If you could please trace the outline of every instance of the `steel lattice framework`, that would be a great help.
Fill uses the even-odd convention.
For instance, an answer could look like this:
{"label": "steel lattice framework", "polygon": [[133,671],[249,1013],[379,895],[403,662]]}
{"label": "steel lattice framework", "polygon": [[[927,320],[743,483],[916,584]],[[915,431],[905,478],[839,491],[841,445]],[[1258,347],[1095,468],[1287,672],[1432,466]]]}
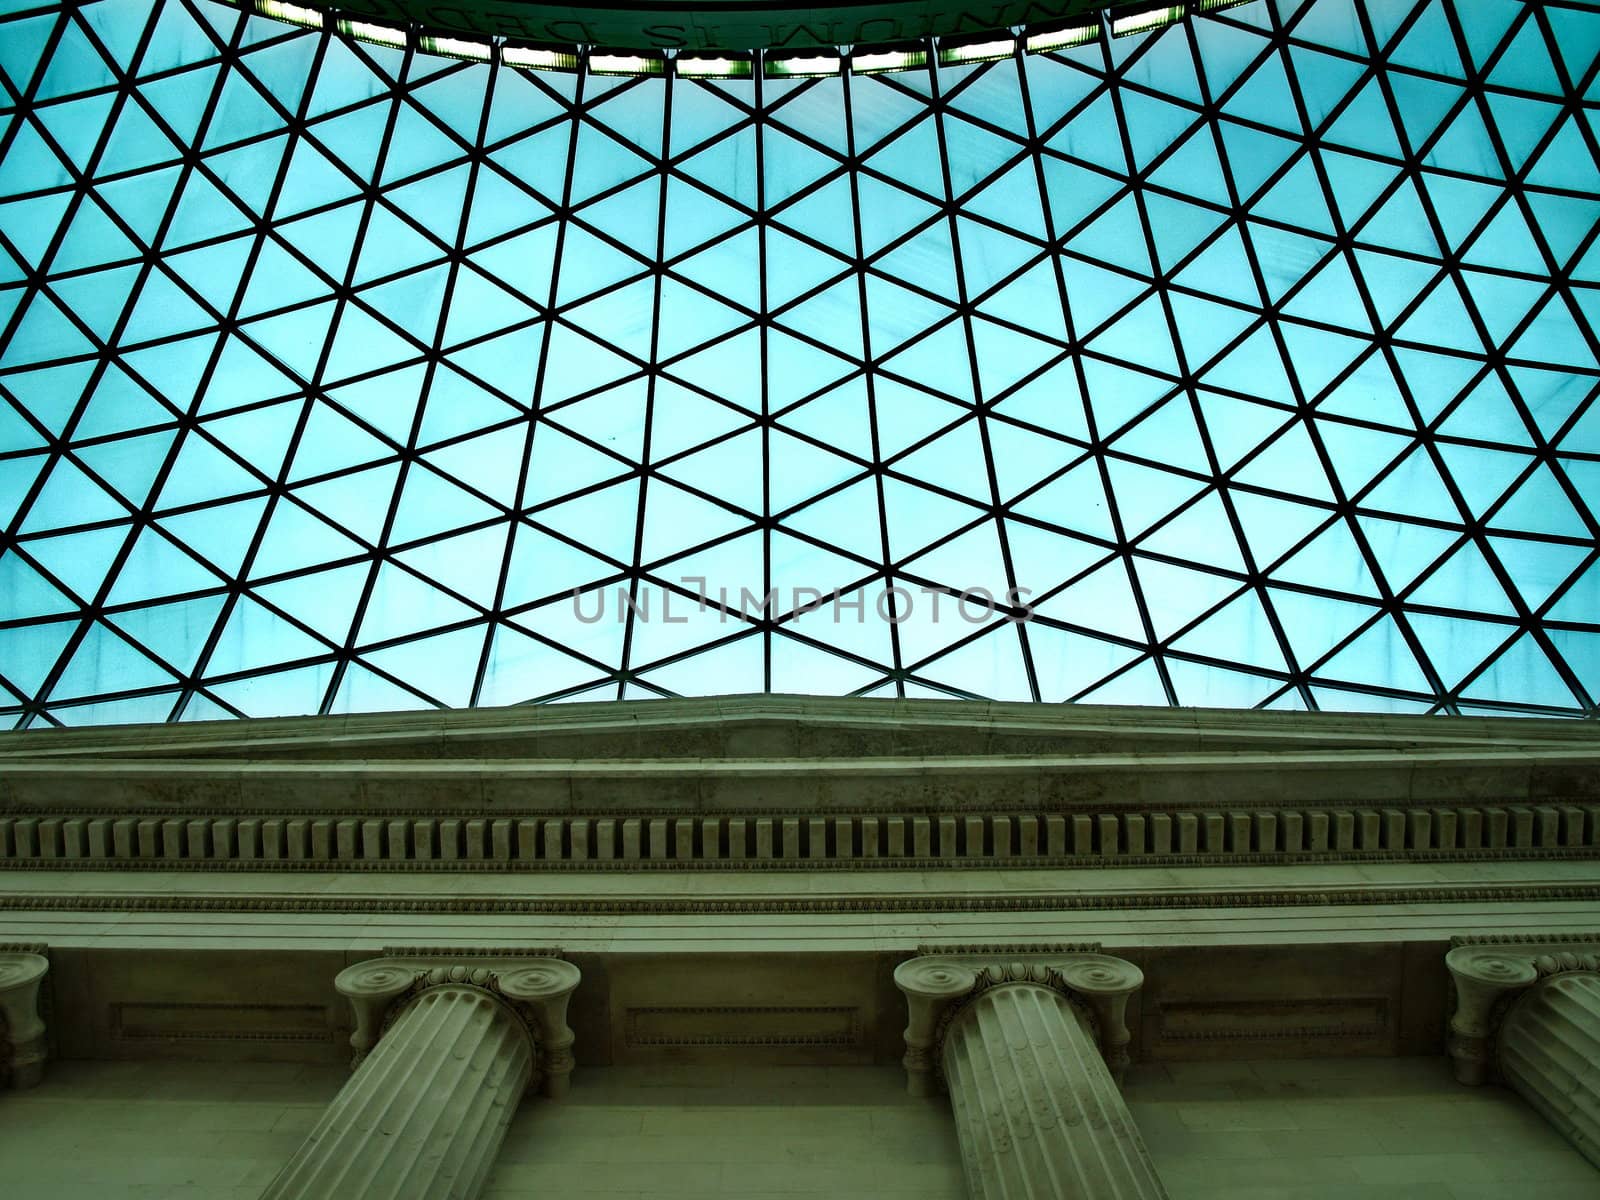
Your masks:
{"label": "steel lattice framework", "polygon": [[[1600,8],[1513,0],[1264,1],[1142,35],[972,66],[794,80],[540,74],[380,47],[275,23],[208,0],[112,0],[63,6],[4,0],[0,37],[0,397],[0,713],[18,724],[143,721],[604,697],[764,691],[1418,711],[1592,714],[1600,693],[1600,249]],[[999,603],[954,612],[954,595],[979,587]]]}

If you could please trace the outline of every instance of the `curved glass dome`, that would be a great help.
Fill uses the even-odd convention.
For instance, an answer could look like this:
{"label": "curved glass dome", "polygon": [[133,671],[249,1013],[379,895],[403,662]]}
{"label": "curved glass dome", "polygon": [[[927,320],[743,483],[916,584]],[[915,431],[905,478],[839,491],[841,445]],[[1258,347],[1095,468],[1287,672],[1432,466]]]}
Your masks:
{"label": "curved glass dome", "polygon": [[1301,708],[1594,714],[1600,690],[1600,343],[1597,6],[1505,0],[1264,1],[1054,53],[802,79],[538,73],[301,30],[207,0],[112,0],[62,7],[3,0],[0,197],[0,714],[15,724],[169,720],[631,696],[770,691]]}

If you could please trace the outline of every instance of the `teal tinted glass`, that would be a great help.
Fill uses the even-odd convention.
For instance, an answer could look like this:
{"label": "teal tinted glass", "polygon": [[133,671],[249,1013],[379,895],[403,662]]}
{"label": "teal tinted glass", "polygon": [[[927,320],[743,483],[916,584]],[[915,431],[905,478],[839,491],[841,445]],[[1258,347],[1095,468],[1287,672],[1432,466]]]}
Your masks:
{"label": "teal tinted glass", "polygon": [[1261,0],[1143,34],[985,63],[803,79],[548,74],[394,49],[273,22],[209,0],[109,0],[70,6],[3,0],[0,40],[0,722],[78,724],[761,691],[1412,712],[1594,714],[1600,694],[1600,165],[1600,5],[1550,0]]}

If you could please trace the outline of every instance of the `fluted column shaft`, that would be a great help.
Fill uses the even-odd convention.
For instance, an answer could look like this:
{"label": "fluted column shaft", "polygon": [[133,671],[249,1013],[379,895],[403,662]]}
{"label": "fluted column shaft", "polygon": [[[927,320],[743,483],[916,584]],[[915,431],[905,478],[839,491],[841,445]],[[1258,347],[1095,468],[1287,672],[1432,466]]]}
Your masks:
{"label": "fluted column shaft", "polygon": [[1495,1058],[1503,1080],[1518,1092],[1595,1165],[1600,1168],[1600,973],[1583,972],[1554,975],[1516,1000],[1500,1025]]}
{"label": "fluted column shaft", "polygon": [[942,1065],[955,1116],[971,1197],[980,1200],[1153,1200],[1166,1196],[1135,1124],[1089,1030],[1069,1000],[1051,988],[1031,983],[1011,983],[987,989],[955,1016],[943,1040]]}
{"label": "fluted column shaft", "polygon": [[266,1200],[468,1200],[481,1191],[513,1113],[533,1074],[534,1048],[528,1031],[503,1001],[477,987],[447,984],[426,989],[412,1000],[332,1102],[309,1137],[263,1195]]}

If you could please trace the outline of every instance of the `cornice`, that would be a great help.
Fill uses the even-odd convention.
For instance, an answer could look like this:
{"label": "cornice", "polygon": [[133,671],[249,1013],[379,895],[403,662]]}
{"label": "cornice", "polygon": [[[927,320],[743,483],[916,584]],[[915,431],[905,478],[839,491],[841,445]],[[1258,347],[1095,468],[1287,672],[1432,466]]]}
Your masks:
{"label": "cornice", "polygon": [[225,871],[625,871],[643,869],[745,871],[986,868],[1020,863],[1063,868],[1118,862],[1154,866],[1565,859],[1600,857],[1600,749],[1583,723],[1343,717],[1316,715],[760,697],[585,707],[581,711],[505,710],[0,735],[0,868]]}
{"label": "cornice", "polygon": [[276,759],[151,755],[123,758],[36,754],[2,759],[8,778],[228,780],[335,777],[402,779],[691,778],[804,775],[823,779],[844,776],[959,776],[1024,772],[1190,772],[1265,768],[1299,770],[1465,767],[1508,765],[1592,766],[1600,761],[1600,748],[1559,744],[1519,746],[1284,748],[1058,753],[1003,752],[944,756],[879,754],[823,759],[804,757],[563,757],[343,758]]}
{"label": "cornice", "polygon": [[1419,775],[1431,770],[1566,768],[1588,771],[1600,763],[1600,747],[1584,745],[1421,748],[1281,748],[1106,752],[1002,752],[979,754],[882,754],[838,755],[826,759],[775,756],[649,757],[598,754],[591,758],[560,756],[361,758],[335,756],[287,759],[160,755],[117,757],[38,755],[0,759],[5,781],[15,790],[57,779],[67,783],[143,783],[170,780],[189,786],[226,783],[303,785],[308,780],[372,779],[385,782],[486,783],[557,781],[700,780],[799,778],[822,781],[845,779],[954,778],[1027,774],[1110,776],[1153,773],[1222,774],[1264,770],[1303,772],[1402,771]]}
{"label": "cornice", "polygon": [[956,743],[968,752],[993,753],[1009,740],[1031,754],[1051,740],[1089,747],[1102,740],[1146,740],[1168,748],[1298,744],[1340,748],[1385,748],[1591,745],[1597,739],[1593,722],[1513,718],[1286,712],[1007,702],[753,695],[720,697],[205,722],[179,725],[30,730],[0,734],[0,761],[43,756],[182,756],[185,750],[209,756],[371,754],[387,745],[447,759],[460,742],[507,745],[559,746],[577,738],[605,742],[613,748],[634,746],[628,757],[651,757],[651,745],[676,755],[704,756],[708,745],[724,741],[743,754],[772,754],[771,745],[786,738],[822,757],[834,752],[821,744],[848,741],[883,754],[930,734],[940,748]]}
{"label": "cornice", "polygon": [[1600,900],[1600,884],[1547,884],[1365,887],[1313,886],[1291,889],[1065,891],[1053,894],[964,895],[952,894],[720,899],[693,897],[452,897],[287,895],[86,894],[24,893],[0,894],[0,911],[19,912],[406,914],[579,916],[891,913],[992,913],[1287,908],[1473,903],[1502,903]]}

